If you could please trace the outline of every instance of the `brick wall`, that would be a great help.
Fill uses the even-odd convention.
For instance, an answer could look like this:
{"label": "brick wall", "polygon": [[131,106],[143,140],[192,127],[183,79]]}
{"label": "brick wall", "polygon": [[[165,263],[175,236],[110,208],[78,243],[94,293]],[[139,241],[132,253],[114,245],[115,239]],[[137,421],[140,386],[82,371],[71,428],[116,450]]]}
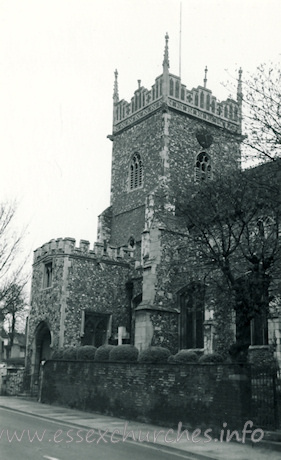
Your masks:
{"label": "brick wall", "polygon": [[41,400],[45,403],[55,403],[79,409],[104,413],[122,417],[127,419],[158,423],[168,426],[176,425],[181,421],[184,425],[192,427],[196,426],[215,427],[221,428],[223,422],[227,422],[229,428],[241,430],[249,415],[250,388],[247,376],[247,368],[237,368],[232,365],[173,365],[165,364],[161,365],[108,363],[62,362],[49,361],[45,363]]}

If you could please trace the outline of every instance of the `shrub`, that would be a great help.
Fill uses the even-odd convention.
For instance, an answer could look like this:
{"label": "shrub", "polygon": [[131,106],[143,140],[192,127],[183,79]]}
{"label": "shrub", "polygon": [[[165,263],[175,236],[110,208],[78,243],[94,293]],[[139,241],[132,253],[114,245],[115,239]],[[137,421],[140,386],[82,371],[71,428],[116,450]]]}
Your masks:
{"label": "shrub", "polygon": [[209,353],[202,355],[199,359],[199,363],[220,363],[224,362],[224,358],[218,353]]}
{"label": "shrub", "polygon": [[204,349],[202,349],[196,348],[198,349],[193,349],[192,352],[194,352],[198,357],[199,359],[204,353]]}
{"label": "shrub", "polygon": [[63,350],[63,359],[66,360],[76,360],[77,358],[77,348],[75,347],[68,347]]}
{"label": "shrub", "polygon": [[183,349],[184,350],[180,350],[174,357],[174,361],[177,363],[194,363],[198,362],[198,355],[194,352],[189,350]]}
{"label": "shrub", "polygon": [[109,361],[122,362],[133,362],[137,361],[139,352],[138,353],[138,349],[135,346],[127,344],[122,344],[124,345],[119,345],[114,347],[110,350],[109,357]]}
{"label": "shrub", "polygon": [[110,351],[116,346],[112,345],[103,345],[99,347],[98,347],[96,351],[94,361],[99,362],[109,361],[109,357]]}
{"label": "shrub", "polygon": [[168,358],[171,354],[169,350],[166,348],[158,346],[151,347],[141,352],[139,356],[139,362],[144,363],[167,363]]}
{"label": "shrub", "polygon": [[61,349],[57,350],[54,350],[51,355],[51,359],[56,360],[60,360],[64,358],[64,351]]}
{"label": "shrub", "polygon": [[174,355],[170,355],[168,358],[168,360],[167,360],[169,364],[175,364],[175,360],[174,357],[175,359]]}
{"label": "shrub", "polygon": [[272,357],[267,360],[269,361],[258,361],[254,363],[251,364],[251,368],[254,375],[258,373],[259,371],[260,373],[267,372],[272,373],[276,375],[276,371],[277,373],[279,369],[279,364],[277,359],[273,357]]}
{"label": "shrub", "polygon": [[237,342],[231,345],[229,349],[229,354],[233,363],[243,363],[247,362],[248,349],[249,345],[250,344],[245,344]]}
{"label": "shrub", "polygon": [[257,346],[255,350],[251,350],[248,356],[248,362],[251,366],[251,369],[256,373],[255,371],[276,372],[278,368],[278,362],[274,356],[272,348],[267,346]]}
{"label": "shrub", "polygon": [[95,355],[97,348],[93,346],[89,345],[87,345],[83,346],[77,347],[77,359],[80,360],[94,360]]}
{"label": "shrub", "polygon": [[17,357],[12,357],[7,359],[6,358],[6,362],[7,366],[13,366],[24,367],[25,363],[25,358]]}

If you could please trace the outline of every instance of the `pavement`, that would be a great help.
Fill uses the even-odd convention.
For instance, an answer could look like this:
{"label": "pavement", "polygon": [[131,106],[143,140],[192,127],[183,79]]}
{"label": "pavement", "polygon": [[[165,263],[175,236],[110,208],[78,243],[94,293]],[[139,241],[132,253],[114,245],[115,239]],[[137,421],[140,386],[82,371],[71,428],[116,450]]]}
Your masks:
{"label": "pavement", "polygon": [[221,442],[219,438],[211,437],[211,432],[202,436],[197,432],[189,430],[188,439],[183,427],[179,424],[177,428],[171,429],[154,425],[121,419],[96,413],[91,413],[53,405],[42,404],[33,399],[29,399],[22,397],[0,396],[0,407],[30,415],[43,419],[56,421],[67,427],[77,427],[77,429],[94,430],[98,432],[106,432],[107,442],[130,442],[134,441],[138,442],[151,443],[179,455],[190,459],[207,460],[265,460],[280,460],[281,444],[281,432],[265,432],[257,431],[254,435],[255,440],[262,438],[259,442],[253,442],[249,440],[237,442]]}

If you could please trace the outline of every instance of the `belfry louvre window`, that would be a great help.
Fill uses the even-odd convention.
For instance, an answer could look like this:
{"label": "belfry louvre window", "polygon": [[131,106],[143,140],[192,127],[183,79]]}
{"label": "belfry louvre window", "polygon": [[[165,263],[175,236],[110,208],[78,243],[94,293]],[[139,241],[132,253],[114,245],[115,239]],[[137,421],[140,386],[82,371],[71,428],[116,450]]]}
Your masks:
{"label": "belfry louvre window", "polygon": [[198,182],[205,180],[211,179],[211,164],[209,156],[204,152],[200,152],[202,153],[199,153],[196,159],[195,168],[195,181]]}
{"label": "belfry louvre window", "polygon": [[132,190],[141,187],[143,183],[143,167],[140,155],[136,153],[133,157],[130,166],[130,190]]}

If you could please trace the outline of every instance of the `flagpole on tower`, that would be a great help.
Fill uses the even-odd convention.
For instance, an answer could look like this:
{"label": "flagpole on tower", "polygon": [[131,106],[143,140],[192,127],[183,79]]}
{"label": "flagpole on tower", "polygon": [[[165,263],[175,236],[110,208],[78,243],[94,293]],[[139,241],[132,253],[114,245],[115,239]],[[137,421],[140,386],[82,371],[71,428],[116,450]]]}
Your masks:
{"label": "flagpole on tower", "polygon": [[181,79],[181,42],[182,36],[181,38],[182,32],[182,2],[180,2],[180,23],[179,40],[179,76]]}

